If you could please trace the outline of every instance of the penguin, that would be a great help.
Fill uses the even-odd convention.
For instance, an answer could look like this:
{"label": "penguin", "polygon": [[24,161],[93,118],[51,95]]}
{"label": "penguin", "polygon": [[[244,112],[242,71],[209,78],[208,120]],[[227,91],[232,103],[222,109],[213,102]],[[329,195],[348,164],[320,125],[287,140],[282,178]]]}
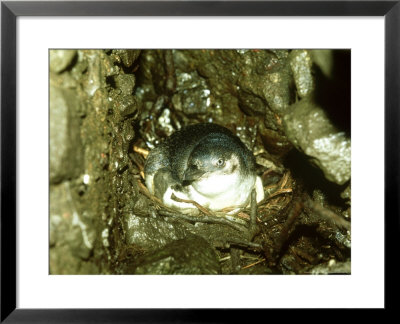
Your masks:
{"label": "penguin", "polygon": [[161,199],[165,205],[185,213],[193,213],[197,212],[197,207],[191,203],[173,200],[173,194],[181,200],[192,200],[214,212],[230,207],[234,210],[229,213],[237,213],[240,209],[249,206],[251,192],[255,187],[257,203],[264,199],[264,192],[261,179],[256,173],[256,165],[254,156],[238,137],[225,127],[211,123],[202,123],[187,126],[175,132],[150,152],[147,158],[144,169],[146,186],[152,194]]}

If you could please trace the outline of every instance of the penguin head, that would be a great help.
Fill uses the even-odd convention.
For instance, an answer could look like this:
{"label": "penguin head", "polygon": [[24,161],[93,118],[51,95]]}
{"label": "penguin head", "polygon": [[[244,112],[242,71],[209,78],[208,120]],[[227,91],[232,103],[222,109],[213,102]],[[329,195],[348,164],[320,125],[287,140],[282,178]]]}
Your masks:
{"label": "penguin head", "polygon": [[212,134],[200,142],[193,150],[187,162],[187,165],[183,177],[183,185],[191,184],[197,191],[205,195],[212,196],[225,192],[231,186],[240,183],[241,179],[247,174],[246,169],[246,162],[243,155],[250,153],[239,140],[239,142],[230,137],[223,134]]}

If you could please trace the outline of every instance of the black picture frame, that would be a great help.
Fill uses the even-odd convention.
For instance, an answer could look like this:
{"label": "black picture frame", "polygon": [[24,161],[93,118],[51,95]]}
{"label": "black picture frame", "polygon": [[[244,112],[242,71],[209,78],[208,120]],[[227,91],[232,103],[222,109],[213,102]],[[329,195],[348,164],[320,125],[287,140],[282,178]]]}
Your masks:
{"label": "black picture frame", "polygon": [[[1,322],[10,323],[86,323],[91,322],[95,323],[160,322],[236,322],[238,312],[244,310],[214,310],[211,314],[202,310],[108,309],[97,310],[81,309],[20,309],[16,308],[16,172],[16,39],[16,20],[18,16],[384,16],[385,22],[385,250],[385,309],[396,307],[394,298],[398,281],[398,275],[394,272],[390,255],[399,253],[388,243],[399,235],[399,152],[400,64],[400,0],[392,1],[176,1],[83,2],[37,1],[21,2],[5,1],[1,3]],[[247,310],[254,313],[262,310]],[[254,318],[260,314],[250,314]]]}

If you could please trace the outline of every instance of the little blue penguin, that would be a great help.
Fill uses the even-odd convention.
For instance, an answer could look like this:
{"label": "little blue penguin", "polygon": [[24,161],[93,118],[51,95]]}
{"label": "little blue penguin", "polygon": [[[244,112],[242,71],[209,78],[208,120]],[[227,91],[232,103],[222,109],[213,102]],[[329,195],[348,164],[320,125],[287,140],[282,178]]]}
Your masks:
{"label": "little blue penguin", "polygon": [[171,199],[172,194],[181,199],[194,201],[203,206],[213,211],[218,211],[228,207],[233,207],[235,212],[249,205],[251,191],[255,187],[257,203],[264,199],[264,193],[261,179],[256,173],[255,159],[251,151],[228,129],[219,125],[211,123],[202,123],[187,126],[174,133],[158,146],[151,151],[146,161],[144,170],[146,185],[150,192],[162,200],[165,205],[186,213],[194,212],[198,208],[191,203],[181,202]]}

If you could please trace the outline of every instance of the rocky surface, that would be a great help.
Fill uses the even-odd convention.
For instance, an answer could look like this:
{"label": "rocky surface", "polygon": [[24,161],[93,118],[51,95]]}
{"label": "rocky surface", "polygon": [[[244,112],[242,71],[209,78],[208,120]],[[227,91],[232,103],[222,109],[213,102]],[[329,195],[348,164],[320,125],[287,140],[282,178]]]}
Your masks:
{"label": "rocky surface", "polygon": [[311,99],[305,98],[292,105],[290,111],[284,117],[285,133],[287,137],[296,147],[310,158],[310,161],[321,169],[327,179],[340,185],[344,184],[351,178],[351,144],[350,140],[345,133],[340,131],[333,126],[323,108],[319,106]]}

